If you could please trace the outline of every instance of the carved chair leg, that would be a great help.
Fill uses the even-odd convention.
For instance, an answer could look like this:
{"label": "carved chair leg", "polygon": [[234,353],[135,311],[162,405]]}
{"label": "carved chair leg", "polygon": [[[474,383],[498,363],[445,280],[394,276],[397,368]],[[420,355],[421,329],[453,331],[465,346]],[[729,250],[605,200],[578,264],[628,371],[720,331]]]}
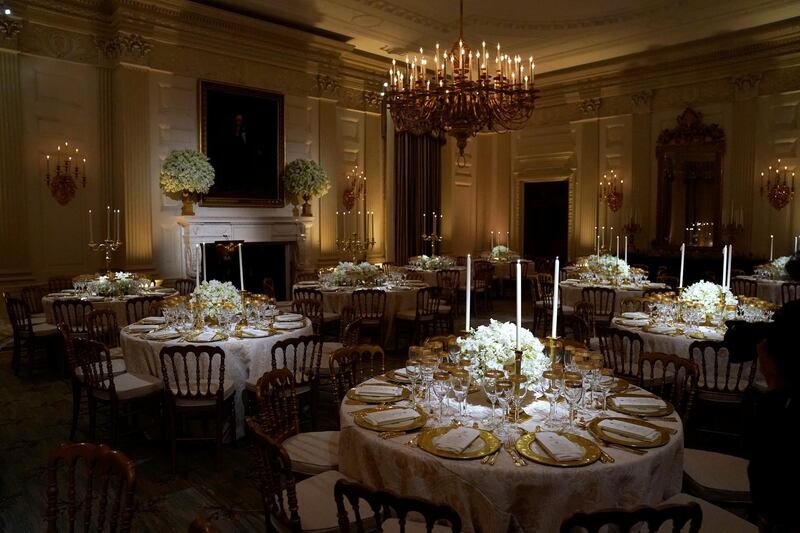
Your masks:
{"label": "carved chair leg", "polygon": [[72,418],[70,432],[70,441],[74,441],[79,417],[80,415],[80,406],[82,394],[82,388],[81,384],[77,379],[73,378],[72,381]]}

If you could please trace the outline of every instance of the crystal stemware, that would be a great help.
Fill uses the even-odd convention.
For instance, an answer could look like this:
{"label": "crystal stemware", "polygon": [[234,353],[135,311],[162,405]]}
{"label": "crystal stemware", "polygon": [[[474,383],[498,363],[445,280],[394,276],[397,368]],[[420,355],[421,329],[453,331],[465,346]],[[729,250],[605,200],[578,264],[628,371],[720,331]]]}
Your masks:
{"label": "crystal stemware", "polygon": [[443,420],[443,408],[444,402],[450,390],[449,377],[449,373],[441,371],[433,372],[432,391],[438,401],[439,407],[439,411],[438,418],[441,424]]}
{"label": "crystal stemware", "polygon": [[470,374],[465,370],[457,369],[450,373],[450,382],[454,396],[459,406],[459,420],[463,423],[465,423],[467,419],[466,404],[466,398],[469,392],[470,378]]}
{"label": "crystal stemware", "polygon": [[489,369],[485,371],[482,380],[482,384],[485,394],[491,405],[490,417],[489,417],[486,422],[489,428],[494,428],[496,423],[495,418],[495,405],[498,400],[498,382],[503,379],[504,375],[502,371]]}
{"label": "crystal stemware", "polygon": [[564,379],[564,395],[570,408],[569,417],[569,429],[574,431],[574,419],[576,408],[582,397],[584,392],[583,384],[583,380],[577,379]]}
{"label": "crystal stemware", "polygon": [[405,367],[407,375],[411,385],[411,401],[412,405],[416,405],[417,402],[416,391],[421,378],[421,359],[410,359],[406,361]]}

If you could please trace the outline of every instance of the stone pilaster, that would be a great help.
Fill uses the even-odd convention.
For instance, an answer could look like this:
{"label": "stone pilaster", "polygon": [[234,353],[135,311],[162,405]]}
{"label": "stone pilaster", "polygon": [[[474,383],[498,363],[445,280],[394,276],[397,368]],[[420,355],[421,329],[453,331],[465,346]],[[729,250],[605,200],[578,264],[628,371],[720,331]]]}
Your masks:
{"label": "stone pilaster", "polygon": [[723,198],[727,201],[722,205],[724,213],[729,209],[732,201],[736,210],[742,208],[744,212],[744,231],[736,236],[734,249],[752,251],[752,238],[754,214],[751,193],[753,189],[756,171],[755,167],[757,118],[757,99],[761,74],[747,74],[731,79],[734,89],[734,101],[732,105],[732,132],[726,157],[730,158],[730,176],[723,176]]}

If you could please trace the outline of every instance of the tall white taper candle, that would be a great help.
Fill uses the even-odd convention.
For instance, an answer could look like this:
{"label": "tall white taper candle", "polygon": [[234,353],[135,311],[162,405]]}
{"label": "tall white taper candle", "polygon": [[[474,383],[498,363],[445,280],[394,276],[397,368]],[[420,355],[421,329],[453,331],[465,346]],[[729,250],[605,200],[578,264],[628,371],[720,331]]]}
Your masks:
{"label": "tall white taper candle", "polygon": [[244,284],[243,267],[242,246],[241,242],[238,246],[239,256],[240,283],[240,290],[243,291],[245,290]]}
{"label": "tall white taper candle", "polygon": [[619,259],[620,255],[620,244],[619,235],[617,235],[616,238],[616,258]]}
{"label": "tall white taper candle", "polygon": [[199,287],[200,283],[200,246],[198,243],[196,246],[196,254],[195,252],[196,260],[196,287]]}
{"label": "tall white taper candle", "polygon": [[203,281],[207,281],[207,249],[206,244],[204,241],[202,244],[202,253],[203,275]]}
{"label": "tall white taper candle", "polygon": [[516,341],[516,349],[520,350],[520,341],[522,325],[522,275],[521,262],[518,258],[516,266],[516,316],[517,320]]}
{"label": "tall white taper candle", "polygon": [[772,233],[770,236],[770,261],[773,261],[774,245],[774,236]]}
{"label": "tall white taper candle", "polygon": [[557,338],[557,315],[559,296],[559,288],[560,266],[558,255],[555,260],[554,271],[553,303],[551,333],[551,338]]}
{"label": "tall white taper candle", "polygon": [[685,243],[682,243],[680,250],[681,250],[680,267],[679,284],[679,288],[683,288],[684,271],[685,253]]}
{"label": "tall white taper candle", "polygon": [[629,236],[625,235],[624,242],[624,260],[627,264],[628,258],[628,237]]}
{"label": "tall white taper candle", "polygon": [[[90,208],[88,212],[89,216],[89,242],[92,243],[94,242],[93,235],[93,222],[92,211]],[[795,237],[795,244],[797,239]]]}
{"label": "tall white taper candle", "polygon": [[723,247],[722,256],[723,254],[723,267],[722,272],[721,285],[725,286],[727,271],[727,263],[728,247],[727,245]]}
{"label": "tall white taper candle", "polygon": [[472,265],[471,256],[470,254],[467,255],[466,276],[466,306],[465,310],[466,316],[465,327],[465,331],[470,331],[471,298],[472,280]]}
{"label": "tall white taper candle", "polygon": [[728,259],[728,263],[726,281],[726,288],[730,289],[731,283],[732,262],[733,254],[733,245],[729,243]]}

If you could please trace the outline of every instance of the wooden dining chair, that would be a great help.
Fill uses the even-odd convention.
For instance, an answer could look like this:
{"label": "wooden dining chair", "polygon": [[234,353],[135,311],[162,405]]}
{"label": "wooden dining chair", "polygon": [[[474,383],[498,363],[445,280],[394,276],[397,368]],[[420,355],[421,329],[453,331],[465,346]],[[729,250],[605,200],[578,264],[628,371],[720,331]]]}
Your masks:
{"label": "wooden dining chair", "polygon": [[599,347],[604,359],[604,365],[613,370],[615,376],[625,379],[635,384],[639,382],[639,358],[644,348],[643,338],[635,332],[609,327],[600,327],[598,333]]}
{"label": "wooden dining chair", "polygon": [[57,336],[57,328],[50,324],[33,324],[30,311],[24,301],[18,298],[9,297],[6,293],[3,293],[7,313],[11,324],[13,337],[12,360],[12,372],[19,377],[23,363],[27,366],[27,377],[32,377],[38,364],[45,369],[47,369],[48,353],[52,348]]}
{"label": "wooden dining chair", "polygon": [[323,326],[323,309],[321,301],[316,299],[304,298],[300,299],[296,298],[292,302],[292,312],[303,315],[311,321],[313,333],[316,335],[321,335]]}
{"label": "wooden dining chair", "polygon": [[661,283],[665,284],[668,288],[674,289],[678,288],[679,284],[679,278],[675,276],[663,274],[656,277],[656,283]]}
{"label": "wooden dining chair", "polygon": [[319,275],[317,271],[300,271],[296,273],[295,280],[295,284],[300,282],[313,281],[319,281]]}
{"label": "wooden dining chair", "polygon": [[293,290],[293,300],[315,300],[319,302],[321,307],[322,318],[320,334],[325,327],[329,326],[333,328],[340,322],[341,318],[340,313],[330,312],[326,312],[324,304],[325,303],[324,294],[319,288],[309,287],[295,287]]}
{"label": "wooden dining chair", "polygon": [[540,274],[531,280],[531,289],[533,312],[533,330],[535,333],[540,325],[546,328],[549,320],[551,320],[552,314],[554,291],[554,286],[552,276]]}
{"label": "wooden dining chair", "polygon": [[68,277],[50,277],[47,282],[49,293],[58,292],[67,289],[73,289],[73,280]]}
{"label": "wooden dining chair", "polygon": [[680,416],[684,425],[687,425],[697,389],[697,385],[700,371],[696,363],[688,359],[672,354],[657,352],[641,352],[638,359],[638,373],[640,380],[639,385],[643,388],[667,401],[671,402],[675,410]]}
{"label": "wooden dining chair", "polygon": [[791,301],[800,299],[800,282],[784,282],[781,286],[781,299],[782,305],[784,305]]}
{"label": "wooden dining chair", "polygon": [[117,322],[116,314],[111,309],[98,309],[90,312],[87,316],[87,322],[88,338],[101,342],[111,351],[112,357],[116,356],[121,357],[120,344],[120,329]]}
{"label": "wooden dining chair", "polygon": [[87,443],[62,444],[50,453],[48,461],[45,521],[47,533],[55,533],[59,531],[107,531],[125,533],[131,532],[131,524],[135,511],[136,469],[134,463],[122,453],[106,446]]}
{"label": "wooden dining chair", "polygon": [[196,280],[185,278],[187,279],[180,279],[176,280],[175,284],[175,288],[181,296],[190,296],[194,291],[196,287]]}
{"label": "wooden dining chair", "polygon": [[264,431],[282,445],[292,460],[292,470],[298,474],[313,475],[338,468],[339,445],[339,431],[321,431],[301,432],[294,376],[287,368],[279,368],[266,373],[260,378],[256,386],[257,419]]}
{"label": "wooden dining chair", "polygon": [[569,315],[565,315],[560,323],[564,337],[573,339],[582,343],[587,346],[589,346],[591,341],[591,331],[588,325],[583,318],[574,314]]}
{"label": "wooden dining chair", "polygon": [[273,278],[269,277],[264,277],[262,280],[262,293],[266,296],[270,298],[276,298],[275,284]]}
{"label": "wooden dining chair", "polygon": [[734,295],[738,296],[757,297],[757,289],[758,285],[756,281],[747,279],[735,278],[732,281],[732,291]]}
{"label": "wooden dining chair", "polygon": [[494,283],[494,266],[491,262],[484,260],[478,260],[473,262],[473,276],[472,291],[475,302],[475,310],[478,311],[482,303],[483,310],[492,311],[492,291]]}
{"label": "wooden dining chair", "polygon": [[[410,531],[428,533],[450,531],[458,533],[463,529],[460,516],[451,506],[444,504],[436,504],[419,498],[401,497],[385,490],[372,490],[356,482],[342,479],[336,482],[334,493],[339,521],[339,531],[342,533],[370,531]],[[360,511],[364,502],[371,511],[368,516],[362,516]],[[355,512],[355,521],[352,519]]]}
{"label": "wooden dining chair", "polygon": [[45,315],[43,307],[43,303],[42,299],[47,295],[49,291],[47,285],[35,285],[31,286],[23,287],[21,294],[21,298],[28,306],[33,321],[35,322],[39,319],[44,319]]}
{"label": "wooden dining chair", "polygon": [[125,413],[128,419],[133,418],[134,407],[159,407],[161,394],[161,380],[151,375],[125,372],[115,375],[113,362],[109,352],[102,343],[84,338],[76,338],[73,342],[76,362],[79,368],[82,387],[88,393],[89,419],[89,432],[91,441],[95,441],[96,433],[96,416],[100,405],[108,406],[112,446],[116,445],[119,436],[120,414]]}
{"label": "wooden dining chair", "polygon": [[460,271],[456,269],[444,269],[436,272],[436,278],[440,301],[438,316],[438,325],[441,331],[452,332],[454,329],[454,316],[459,313],[460,289]]}
{"label": "wooden dining chair", "polygon": [[[255,458],[255,470],[258,480],[268,531],[279,531],[295,533],[306,531],[335,531],[339,522],[336,505],[332,497],[336,482],[345,477],[336,470],[329,470],[296,482],[292,459],[280,442],[268,434],[255,418],[247,417],[245,421],[245,427],[253,447]],[[359,509],[363,517],[371,511],[366,505]]]}
{"label": "wooden dining chair", "polygon": [[402,310],[396,313],[394,317],[396,321],[398,330],[397,337],[400,337],[401,326],[410,331],[410,338],[412,343],[418,343],[425,337],[434,333],[438,316],[440,301],[438,288],[434,287],[428,287],[419,290],[416,295],[416,308],[413,310]]}
{"label": "wooden dining chair", "polygon": [[347,346],[340,349],[331,354],[329,363],[331,380],[336,398],[340,402],[344,400],[348,390],[369,379],[381,375],[385,372],[386,358],[384,351],[380,346],[365,344],[351,346]]}
{"label": "wooden dining chair", "polygon": [[90,312],[94,310],[94,306],[91,302],[85,301],[78,298],[70,298],[53,301],[53,310],[54,318],[56,323],[65,323],[70,327],[74,337],[88,337],[88,326],[87,317]]}
{"label": "wooden dining chair", "polygon": [[596,327],[609,325],[615,313],[616,293],[615,289],[604,287],[584,287],[581,292],[581,296],[582,300],[588,302],[592,307],[594,320]]}
{"label": "wooden dining chair", "polygon": [[361,333],[369,332],[371,342],[379,343],[383,342],[384,323],[387,297],[386,291],[378,289],[360,289],[354,291],[351,295],[351,304],[354,314],[354,319],[359,319],[361,324]]}
{"label": "wooden dining chair", "polygon": [[132,324],[148,316],[150,308],[153,303],[163,301],[163,296],[140,296],[126,300],[125,304],[127,324]]}
{"label": "wooden dining chair", "polygon": [[[235,438],[235,387],[232,379],[226,380],[225,367],[226,353],[220,346],[208,345],[169,345],[162,348],[159,354],[165,396],[168,437],[173,472],[177,467],[177,441],[211,441],[215,443],[217,467],[221,464],[223,443],[227,434]],[[209,421],[213,422],[213,434],[200,437],[179,436],[178,431],[179,427],[184,427],[183,421],[193,419],[202,421],[202,428],[207,431]]]}
{"label": "wooden dining chair", "polygon": [[703,515],[700,507],[695,501],[684,504],[670,504],[654,507],[642,506],[631,510],[619,509],[602,510],[589,513],[579,512],[566,519],[561,525],[560,533],[598,533],[608,531],[613,531],[621,533],[632,533],[642,531],[642,525],[646,524],[647,532],[665,531],[669,530],[674,532],[699,533],[703,520]]}
{"label": "wooden dining chair", "polygon": [[467,266],[467,257],[465,256],[456,256],[456,266],[460,266],[465,267]]}
{"label": "wooden dining chair", "polygon": [[633,312],[643,312],[643,303],[641,298],[637,297],[626,297],[621,300],[620,305],[620,313]]}

